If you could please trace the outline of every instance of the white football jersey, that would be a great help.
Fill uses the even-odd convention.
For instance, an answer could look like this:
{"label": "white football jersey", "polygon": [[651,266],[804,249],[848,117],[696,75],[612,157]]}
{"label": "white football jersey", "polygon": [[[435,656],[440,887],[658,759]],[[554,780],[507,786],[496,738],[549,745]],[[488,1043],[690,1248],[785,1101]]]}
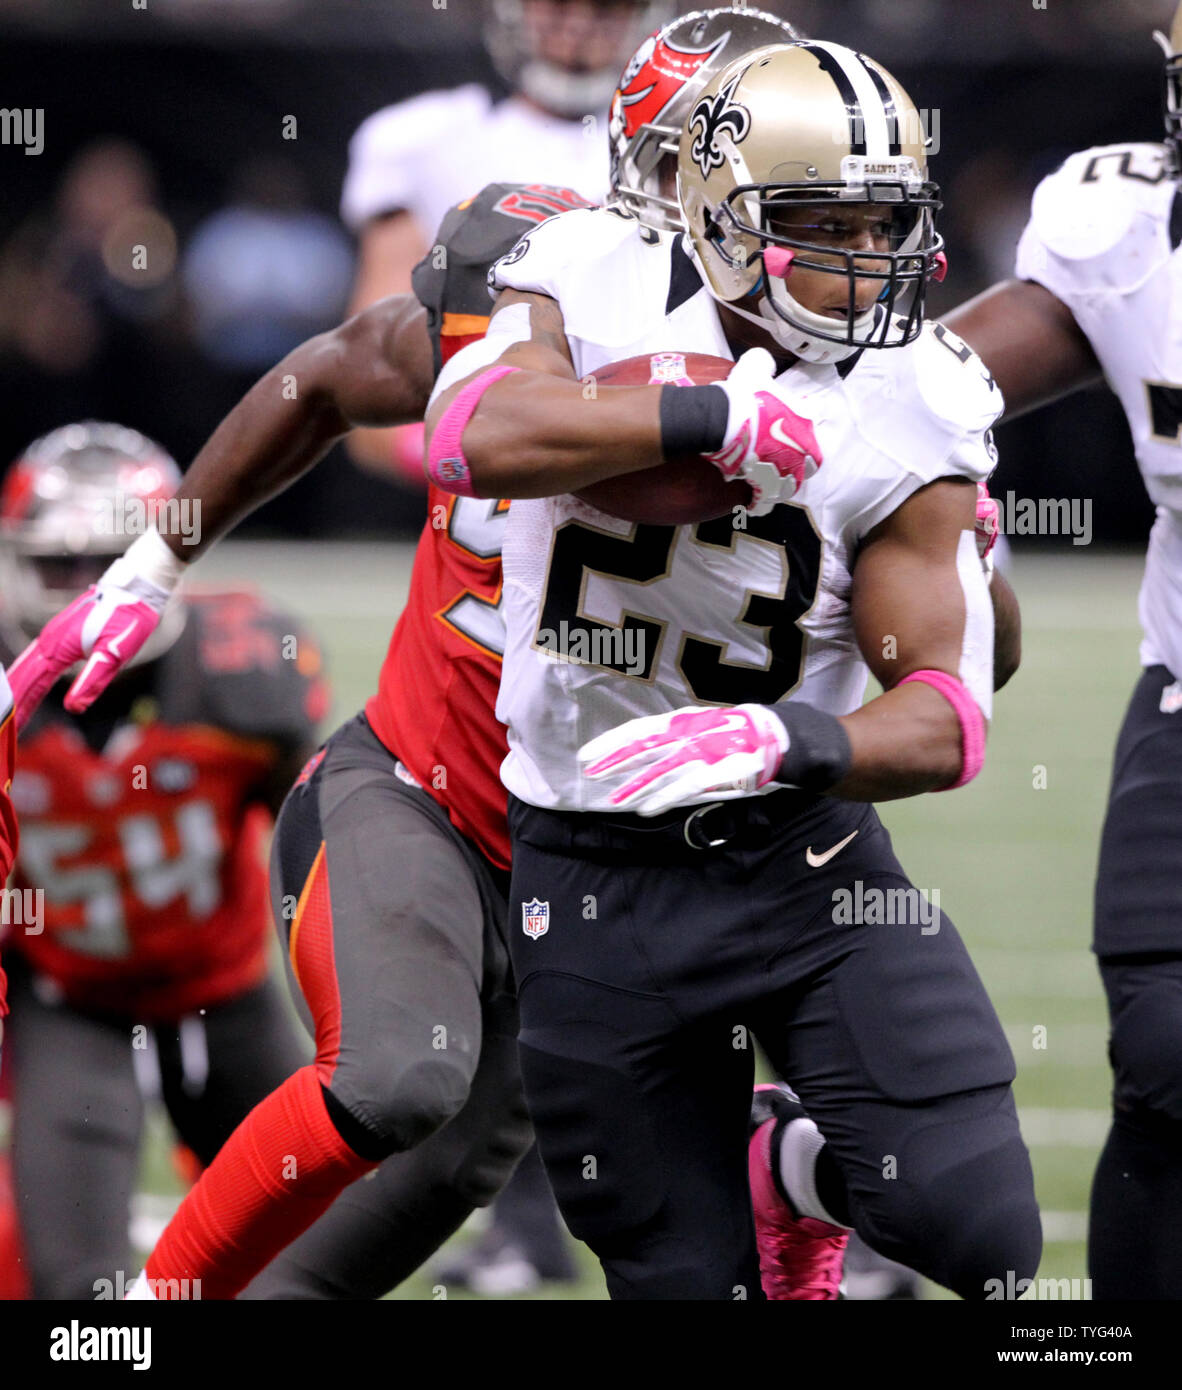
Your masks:
{"label": "white football jersey", "polygon": [[1164,145],[1134,144],[1094,148],[1073,156],[1035,190],[1031,218],[1018,247],[1016,276],[1042,284],[1066,305],[1089,340],[1110,386],[1125,409],[1142,477],[1157,510],[1140,597],[1143,665],[1164,664],[1176,675],[1182,675],[1182,269],[1182,198],[1166,167]]}
{"label": "white football jersey", "polygon": [[604,201],[610,179],[606,112],[594,119],[565,120],[546,114],[517,96],[495,104],[485,87],[471,84],[453,89],[429,92],[380,110],[361,124],[350,142],[348,169],[341,200],[341,218],[356,232],[370,219],[402,208],[412,213],[427,237],[433,236],[448,209],[492,182],[540,182],[570,188],[592,202]]}
{"label": "white football jersey", "polygon": [[[851,576],[859,541],[917,489],[942,476],[984,480],[994,463],[988,429],[1003,408],[1000,393],[978,358],[953,334],[931,323],[909,348],[866,352],[837,366],[799,363],[780,376],[792,408],[813,422],[825,461],[794,503],[778,506],[768,516],[731,518],[682,527],[637,525],[605,515],[573,496],[513,501],[504,544],[504,607],[508,637],[497,714],[508,727],[510,751],[501,773],[508,790],[534,805],[571,810],[606,810],[617,782],[593,783],[580,776],[575,754],[585,741],[626,720],[690,704],[770,703],[791,696],[840,716],[860,706],[869,674],[856,645],[850,610]],[[712,300],[675,235],[654,233],[612,210],[564,213],[529,233],[491,272],[494,285],[543,292],[559,301],[576,372],[581,378],[610,362],[661,351],[732,356]],[[991,683],[977,679],[971,692],[988,713]],[[983,666],[991,666],[992,623],[978,642],[990,645]]]}

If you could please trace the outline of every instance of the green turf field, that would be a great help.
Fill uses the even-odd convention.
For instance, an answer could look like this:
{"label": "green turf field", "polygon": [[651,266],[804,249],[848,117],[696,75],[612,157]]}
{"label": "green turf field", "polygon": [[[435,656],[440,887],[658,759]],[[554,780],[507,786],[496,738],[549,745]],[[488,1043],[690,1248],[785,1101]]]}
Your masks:
{"label": "green turf field", "polygon": [[[891,804],[882,809],[902,861],[918,886],[940,889],[941,904],[967,940],[1008,1031],[1018,1064],[1017,1096],[1033,1157],[1047,1245],[1039,1277],[1084,1280],[1087,1194],[1097,1151],[1105,1136],[1108,1093],[1105,1008],[1089,950],[1092,881],[1111,752],[1137,670],[1136,592],[1141,568],[1138,556],[1106,555],[1068,546],[1058,555],[1016,559],[1011,574],[1025,618],[1023,667],[997,703],[986,771],[966,790]],[[201,567],[206,582],[247,581],[307,617],[322,637],[335,683],[334,721],[352,715],[371,691],[391,625],[404,597],[412,552],[406,546],[236,543],[218,548]],[[145,1216],[158,1216],[175,1191],[157,1131],[145,1163]],[[587,1280],[562,1297],[601,1298],[605,1293],[595,1262],[586,1258]],[[394,1296],[417,1299],[436,1297],[430,1277],[417,1277]]]}

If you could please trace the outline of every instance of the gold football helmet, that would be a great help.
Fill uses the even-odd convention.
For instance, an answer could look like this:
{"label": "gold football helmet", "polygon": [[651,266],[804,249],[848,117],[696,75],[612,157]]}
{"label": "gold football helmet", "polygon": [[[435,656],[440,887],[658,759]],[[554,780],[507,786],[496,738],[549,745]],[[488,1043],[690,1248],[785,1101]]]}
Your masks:
{"label": "gold football helmet", "polygon": [[[927,281],[944,278],[943,242],[933,227],[940,191],[928,178],[925,137],[918,111],[895,77],[855,51],[833,43],[812,41],[759,49],[731,63],[710,82],[689,111],[679,144],[678,197],[687,230],[687,246],[710,293],[737,313],[766,328],[785,349],[810,362],[839,362],[865,347],[900,347],[914,340],[922,329]],[[835,218],[835,209],[881,209],[886,250],[854,251],[803,236],[821,228],[796,225],[801,207]],[[845,277],[849,288],[844,320],[812,312],[791,296],[788,281],[796,268]],[[882,281],[880,299],[861,313],[856,304],[858,281]]]}

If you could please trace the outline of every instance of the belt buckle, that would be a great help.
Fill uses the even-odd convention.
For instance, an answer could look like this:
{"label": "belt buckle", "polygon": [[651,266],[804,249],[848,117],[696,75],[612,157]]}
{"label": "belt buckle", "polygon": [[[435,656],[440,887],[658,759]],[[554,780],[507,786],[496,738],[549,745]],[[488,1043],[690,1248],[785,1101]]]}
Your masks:
{"label": "belt buckle", "polygon": [[714,802],[695,809],[687,817],[683,825],[684,838],[690,847],[700,850],[712,849],[727,844],[733,835],[726,835],[717,839],[707,839],[705,830],[700,823],[700,818],[706,814],[725,805],[725,802]]}

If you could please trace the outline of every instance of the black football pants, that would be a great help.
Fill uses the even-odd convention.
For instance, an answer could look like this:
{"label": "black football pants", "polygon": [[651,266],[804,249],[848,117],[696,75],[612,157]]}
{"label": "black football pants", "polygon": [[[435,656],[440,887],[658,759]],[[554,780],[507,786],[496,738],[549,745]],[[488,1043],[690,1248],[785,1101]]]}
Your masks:
{"label": "black football pants", "polygon": [[1135,687],[1117,743],[1095,890],[1095,949],[1108,1002],[1111,1029],[1108,1054],[1113,1070],[1113,1123],[1098,1163],[1091,1193],[1088,1264],[1096,1300],[1182,1299],[1182,703],[1173,673],[1162,665],[1146,669]]}
{"label": "black football pants", "polygon": [[814,1117],[844,1175],[853,1222],[872,1247],[970,1298],[982,1299],[1035,1273],[1042,1244],[1031,1170],[1012,1099],[1013,1059],[992,1006],[952,922],[921,900],[894,857],[888,835],[871,807],[783,792],[727,804],[689,821],[684,811],[653,820],[543,811],[510,799],[514,860],[509,926],[521,1015],[520,1049],[528,1103],[552,1186],[571,1231],[597,1251],[613,1298],[761,1299],[746,1167],[753,1035]]}
{"label": "black football pants", "polygon": [[157,1088],[179,1138],[207,1165],[247,1113],[299,1067],[305,1054],[278,985],[271,981],[199,1014],[136,1033],[134,1019],[84,1013],[54,999],[51,986],[39,984],[15,954],[10,960],[12,1018],[6,1021],[5,1050],[11,1057],[14,1119],[13,1172],[21,1230],[34,1298],[94,1300],[106,1280],[112,1297],[121,1270],[125,1286],[134,1278],[129,1240],[129,1212],[140,1163],[145,1093]]}
{"label": "black football pants", "polygon": [[[522,1098],[515,1040],[517,1018],[503,936],[506,880],[455,827],[430,794],[397,776],[396,761],[360,714],[333,734],[315,768],[298,782],[283,805],[272,846],[272,900],[290,964],[294,955],[299,975],[295,999],[320,1048],[332,1032],[334,1064],[321,1075],[329,1113],[346,1143],[364,1156],[384,1159],[377,1171],[347,1188],[324,1215],[274,1259],[240,1296],[246,1299],[366,1299],[379,1297],[409,1275],[478,1207],[491,1202],[533,1140]],[[326,911],[313,923],[305,917],[296,944],[288,909],[322,873]]]}

